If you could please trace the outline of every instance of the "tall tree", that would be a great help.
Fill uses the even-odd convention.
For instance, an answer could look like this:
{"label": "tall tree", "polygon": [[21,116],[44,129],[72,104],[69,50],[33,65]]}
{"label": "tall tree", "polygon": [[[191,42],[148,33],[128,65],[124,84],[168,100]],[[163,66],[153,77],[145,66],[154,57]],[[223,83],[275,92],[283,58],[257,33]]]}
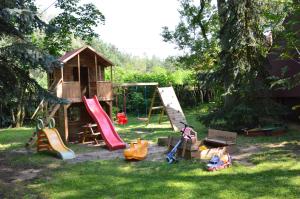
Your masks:
{"label": "tall tree", "polygon": [[[0,6],[0,66],[1,70],[0,77],[0,94],[1,92],[0,105],[1,118],[0,125],[5,122],[3,116],[11,113],[10,121],[17,127],[22,125],[26,110],[30,110],[33,101],[41,100],[43,98],[60,103],[65,103],[65,100],[58,99],[40,86],[30,75],[29,71],[39,69],[45,71],[50,70],[54,67],[60,67],[61,65],[53,55],[56,55],[59,50],[68,45],[68,42],[64,42],[69,34],[73,34],[74,36],[81,37],[87,36],[87,38],[94,36],[92,28],[97,25],[99,18],[104,19],[100,11],[90,4],[77,8],[78,1],[64,0],[58,0],[56,5],[62,9],[63,16],[59,15],[53,20],[58,22],[48,24],[42,21],[38,16],[37,8],[34,0],[2,0]],[[51,39],[55,40],[57,44],[63,43],[65,45],[51,48],[39,49],[31,40],[32,33],[37,30],[46,31],[46,39],[52,35]],[[74,13],[77,17],[72,17],[68,18],[67,13],[71,14],[72,10],[77,12],[81,9],[82,13]],[[68,20],[70,20],[70,24],[75,25],[68,27]],[[96,16],[88,15],[92,13]],[[53,51],[54,54],[48,54]],[[71,27],[75,28],[70,31]]]}
{"label": "tall tree", "polygon": [[180,0],[181,7],[179,10],[180,16],[180,22],[176,27],[174,31],[170,31],[168,27],[163,27],[162,37],[163,36],[165,42],[171,42],[176,44],[178,49],[183,51],[185,53],[184,56],[179,57],[179,61],[189,67],[193,67],[197,70],[211,69],[215,67],[215,63],[218,58],[218,54],[220,50],[218,43],[218,36],[219,24],[217,10],[215,5],[213,5],[211,0],[200,0],[198,4],[195,4],[193,0]]}
{"label": "tall tree", "polygon": [[94,4],[88,3],[90,4],[79,5],[79,0],[58,0],[55,4],[55,8],[59,8],[63,11],[59,15],[50,20],[49,24],[46,29],[46,36],[44,41],[45,49],[49,51],[50,54],[56,56],[61,54],[66,51],[70,50],[72,42],[72,38],[79,38],[88,43],[90,43],[94,37],[98,37],[98,34],[94,32],[93,28],[101,24],[104,24],[105,18],[103,14],[98,10]]}
{"label": "tall tree", "polygon": [[[195,53],[198,57],[200,61],[206,61],[202,58],[206,51],[210,52],[210,49],[219,49],[214,51],[213,67],[200,76],[201,83],[205,85],[214,85],[221,86],[223,99],[219,104],[217,111],[210,113],[207,117],[203,118],[205,123],[209,125],[217,125],[229,129],[238,128],[242,126],[250,126],[262,123],[262,118],[278,114],[279,106],[268,97],[269,85],[270,83],[267,78],[268,74],[264,66],[266,61],[265,57],[270,48],[264,35],[266,28],[267,20],[263,14],[263,10],[266,6],[266,2],[255,0],[217,0],[216,9],[210,0],[201,0],[197,6],[194,1],[184,0],[180,0],[183,10],[191,10],[188,8],[192,8],[193,12],[181,12],[182,18],[189,18],[185,26],[199,27],[195,30],[186,28],[181,31],[180,24],[173,33],[165,30],[163,36],[168,41],[174,42],[174,37],[176,40],[183,38],[187,46],[193,47],[198,42],[203,47],[202,51],[195,51],[192,47],[186,58]],[[213,24],[209,24],[209,19],[217,19]],[[197,34],[199,36],[194,39],[188,35]],[[195,62],[196,68],[199,62]],[[202,26],[206,23],[208,27]],[[181,43],[176,43],[179,47]],[[206,38],[204,32],[208,35]]]}

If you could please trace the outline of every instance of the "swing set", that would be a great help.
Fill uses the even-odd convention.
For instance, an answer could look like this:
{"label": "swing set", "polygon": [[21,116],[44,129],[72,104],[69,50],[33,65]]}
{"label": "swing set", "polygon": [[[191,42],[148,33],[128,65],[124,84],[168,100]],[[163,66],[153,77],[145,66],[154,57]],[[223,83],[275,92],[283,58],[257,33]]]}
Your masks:
{"label": "swing set", "polygon": [[[123,125],[128,123],[127,114],[127,109],[126,105],[129,92],[129,87],[135,87],[135,92],[138,92],[138,88],[140,87],[144,87],[144,101],[145,109],[144,116],[142,115],[138,107],[137,110],[137,119],[148,123],[151,116],[152,108],[155,98],[155,93],[158,87],[158,83],[156,82],[149,82],[147,83],[128,83],[114,84],[115,89],[116,88],[120,88],[122,89],[123,99],[123,106],[121,111],[119,108],[118,100],[118,96],[117,94],[115,100],[116,98],[117,116],[117,120],[118,124],[122,124]],[[147,93],[148,95],[147,88],[149,86],[153,86],[155,87],[154,92],[152,98],[151,107],[148,112]],[[163,113],[159,114],[163,116]]]}

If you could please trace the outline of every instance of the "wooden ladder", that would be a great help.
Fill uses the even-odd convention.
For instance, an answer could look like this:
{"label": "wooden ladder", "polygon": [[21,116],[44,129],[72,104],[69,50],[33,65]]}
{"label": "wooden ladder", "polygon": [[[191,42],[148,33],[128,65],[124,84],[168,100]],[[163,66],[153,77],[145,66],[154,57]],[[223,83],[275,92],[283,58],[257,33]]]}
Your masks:
{"label": "wooden ladder", "polygon": [[155,106],[156,99],[157,97],[157,93],[158,91],[157,86],[152,97],[151,103],[148,115],[148,118],[146,122],[146,124],[147,126],[150,122],[151,117],[152,113],[153,110],[157,110],[161,109],[160,115],[159,118],[158,123],[161,124],[163,116],[165,111],[165,107],[160,104],[162,104],[161,101],[159,106]]}

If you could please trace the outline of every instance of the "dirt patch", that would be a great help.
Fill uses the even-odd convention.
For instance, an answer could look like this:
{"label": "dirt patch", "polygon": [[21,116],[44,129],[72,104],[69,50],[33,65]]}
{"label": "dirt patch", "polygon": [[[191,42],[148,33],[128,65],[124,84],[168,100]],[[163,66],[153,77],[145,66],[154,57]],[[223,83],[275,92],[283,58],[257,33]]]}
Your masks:
{"label": "dirt patch", "polygon": [[2,183],[10,183],[21,182],[26,180],[30,180],[36,178],[42,170],[43,169],[38,169],[31,167],[27,165],[26,166],[19,164],[21,165],[12,165],[10,161],[11,161],[10,157],[19,156],[20,156],[20,152],[19,151],[17,152],[9,152],[1,154],[3,156],[0,160],[0,178]]}
{"label": "dirt patch", "polygon": [[252,145],[250,146],[242,147],[238,147],[238,149],[235,153],[231,154],[232,158],[234,162],[237,162],[246,166],[255,166],[254,164],[249,161],[250,156],[256,153],[258,153],[262,151],[262,147],[258,145]]}
{"label": "dirt patch", "polygon": [[[101,160],[120,159],[124,159],[123,152],[123,150],[110,151],[106,149],[99,149],[99,151],[86,153],[78,154],[76,154],[76,158],[71,160],[68,160],[68,162],[75,163],[93,160]],[[166,149],[165,147],[157,146],[156,144],[150,143],[150,145],[148,149],[148,154],[146,160],[151,161],[162,161],[166,158],[164,157],[165,155]]]}

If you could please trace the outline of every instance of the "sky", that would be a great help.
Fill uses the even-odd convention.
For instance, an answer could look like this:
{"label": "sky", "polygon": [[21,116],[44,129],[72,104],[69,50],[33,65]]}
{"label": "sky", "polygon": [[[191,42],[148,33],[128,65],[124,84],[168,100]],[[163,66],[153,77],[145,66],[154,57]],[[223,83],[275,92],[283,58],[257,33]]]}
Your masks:
{"label": "sky", "polygon": [[[168,26],[171,30],[179,23],[179,14],[178,12],[179,4],[177,0],[81,0],[81,3],[93,3],[104,15],[106,19],[105,25],[101,25],[95,28],[95,30],[103,41],[115,45],[120,51],[137,56],[149,56],[147,57],[155,56],[163,59],[169,56],[181,54],[175,49],[175,45],[164,42],[161,36],[162,28],[164,26]],[[36,0],[37,4],[42,12],[56,0]],[[54,16],[59,12],[52,6],[43,13],[49,18]]]}

